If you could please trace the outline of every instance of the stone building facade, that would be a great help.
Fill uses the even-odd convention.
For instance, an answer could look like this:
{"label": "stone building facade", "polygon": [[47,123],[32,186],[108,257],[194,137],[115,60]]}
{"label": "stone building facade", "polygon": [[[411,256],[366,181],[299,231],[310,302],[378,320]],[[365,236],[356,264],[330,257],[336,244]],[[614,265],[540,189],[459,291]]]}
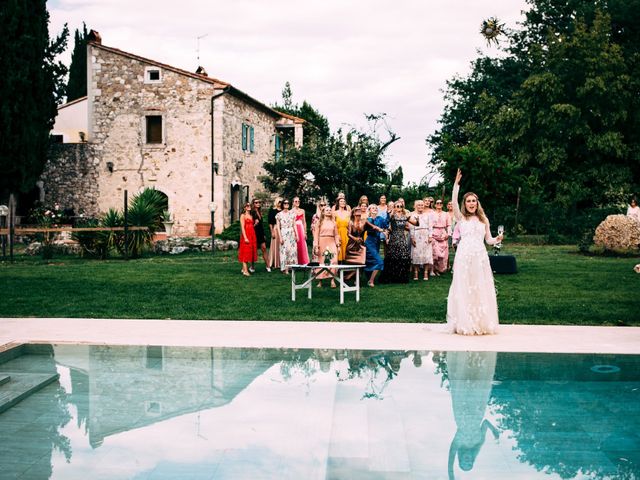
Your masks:
{"label": "stone building facade", "polygon": [[[302,145],[303,120],[277,112],[227,83],[201,74],[189,72],[104,45],[96,32],[92,32],[88,46],[87,63],[88,84],[87,107],[87,162],[97,170],[94,187],[98,205],[72,205],[76,211],[103,212],[111,208],[122,208],[124,191],[129,191],[129,197],[147,187],[153,187],[167,195],[170,210],[175,218],[174,232],[179,235],[195,234],[196,223],[211,223],[211,209],[215,208],[215,227],[218,232],[238,218],[242,203],[262,189],[259,177],[265,174],[262,164],[272,158],[283,132],[293,129],[296,144]],[[62,196],[45,172],[44,180],[47,197],[51,199]],[[51,162],[57,172],[66,167],[53,158]]]}

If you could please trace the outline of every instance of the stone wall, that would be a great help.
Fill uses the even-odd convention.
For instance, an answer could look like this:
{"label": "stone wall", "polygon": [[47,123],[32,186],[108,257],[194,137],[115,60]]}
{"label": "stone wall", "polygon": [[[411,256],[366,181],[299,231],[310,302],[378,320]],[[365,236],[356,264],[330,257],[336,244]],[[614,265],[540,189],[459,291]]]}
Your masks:
{"label": "stone wall", "polygon": [[[238,215],[238,206],[231,203],[231,184],[239,184],[243,187],[248,186],[249,201],[257,192],[265,189],[258,178],[266,173],[263,167],[263,163],[272,159],[274,148],[275,118],[267,113],[255,108],[250,108],[245,102],[227,94],[224,99],[223,134],[223,159],[224,199],[223,203],[225,224],[230,224],[232,211],[236,219]],[[242,149],[242,123],[254,127],[254,151]],[[247,190],[240,190],[242,203]]]}
{"label": "stone wall", "polygon": [[[196,222],[210,222],[212,162],[211,157],[211,96],[220,92],[222,87],[162,66],[91,43],[88,48],[89,83],[88,87],[89,117],[89,142],[94,146],[99,174],[97,181],[99,209],[120,208],[124,189],[132,195],[146,187],[156,188],[168,196],[170,209],[175,217],[174,231],[176,235],[194,235]],[[231,220],[231,183],[249,185],[249,196],[262,187],[257,177],[263,173],[262,163],[270,158],[277,119],[265,109],[227,93],[216,99],[214,118],[215,159],[220,166],[215,181],[216,229],[219,233]],[[163,142],[156,144],[146,143],[146,115],[161,115],[163,125]],[[242,122],[254,126],[254,153],[242,150]],[[161,82],[151,84],[145,81],[145,66],[161,69]]]}
{"label": "stone wall", "polygon": [[50,149],[49,158],[41,178],[44,184],[45,204],[52,205],[57,202],[63,208],[73,208],[76,215],[83,214],[90,216],[97,216],[100,210],[99,206],[97,185],[98,177],[98,165],[99,161],[96,157],[92,145],[84,143],[82,144],[53,144]]}

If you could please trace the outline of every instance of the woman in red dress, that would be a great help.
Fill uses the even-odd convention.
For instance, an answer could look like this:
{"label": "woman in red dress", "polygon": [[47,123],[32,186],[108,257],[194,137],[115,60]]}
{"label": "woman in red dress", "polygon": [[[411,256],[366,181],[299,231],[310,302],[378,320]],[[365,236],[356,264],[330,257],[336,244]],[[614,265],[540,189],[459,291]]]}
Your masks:
{"label": "woman in red dress", "polygon": [[251,203],[246,203],[243,208],[243,212],[240,217],[240,223],[241,233],[239,241],[238,255],[238,259],[242,264],[242,269],[241,273],[245,276],[250,276],[248,268],[248,263],[255,262],[257,261],[257,245],[253,218],[251,214]]}

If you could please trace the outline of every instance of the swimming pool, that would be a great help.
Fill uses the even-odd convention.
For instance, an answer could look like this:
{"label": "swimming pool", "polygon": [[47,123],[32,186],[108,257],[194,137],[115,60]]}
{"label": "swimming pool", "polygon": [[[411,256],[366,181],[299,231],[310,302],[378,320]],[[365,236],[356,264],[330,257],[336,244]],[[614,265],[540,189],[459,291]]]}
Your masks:
{"label": "swimming pool", "polygon": [[151,346],[111,346],[25,345],[18,351],[0,353],[0,376],[26,377],[60,375],[57,379],[0,414],[0,478],[269,479],[374,479],[503,478],[515,479],[556,478],[639,478],[640,462],[640,356],[466,352],[192,348]]}

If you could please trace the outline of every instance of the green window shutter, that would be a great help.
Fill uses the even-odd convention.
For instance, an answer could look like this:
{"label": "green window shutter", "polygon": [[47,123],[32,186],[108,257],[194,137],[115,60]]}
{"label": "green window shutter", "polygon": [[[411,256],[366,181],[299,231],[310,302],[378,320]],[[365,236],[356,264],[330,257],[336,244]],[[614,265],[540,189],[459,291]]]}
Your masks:
{"label": "green window shutter", "polygon": [[247,125],[243,123],[242,126],[242,150],[247,150]]}
{"label": "green window shutter", "polygon": [[275,137],[275,156],[276,160],[279,160],[280,156],[280,139],[279,135],[276,134]]}
{"label": "green window shutter", "polygon": [[249,128],[250,137],[249,148],[250,152],[254,152],[254,127],[252,126],[250,127]]}

